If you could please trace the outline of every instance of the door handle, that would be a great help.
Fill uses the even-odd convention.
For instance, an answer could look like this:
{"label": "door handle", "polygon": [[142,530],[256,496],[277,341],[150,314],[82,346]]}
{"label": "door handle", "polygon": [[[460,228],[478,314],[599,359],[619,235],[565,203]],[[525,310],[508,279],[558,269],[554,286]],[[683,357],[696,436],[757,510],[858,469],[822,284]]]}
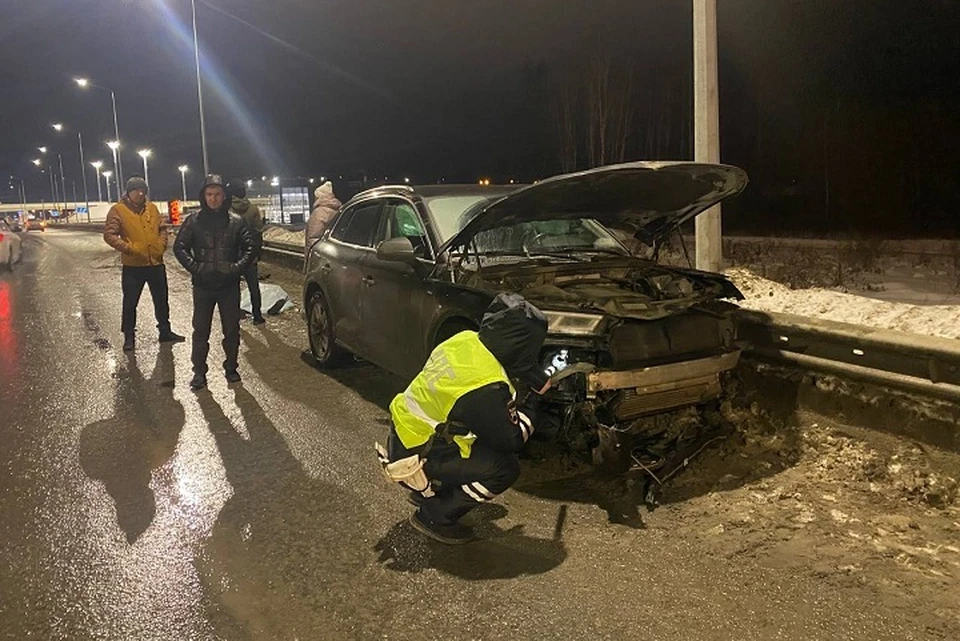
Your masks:
{"label": "door handle", "polygon": [[365,285],[370,286],[374,285],[376,281],[375,280],[372,276],[366,276],[364,277],[363,277],[361,282]]}

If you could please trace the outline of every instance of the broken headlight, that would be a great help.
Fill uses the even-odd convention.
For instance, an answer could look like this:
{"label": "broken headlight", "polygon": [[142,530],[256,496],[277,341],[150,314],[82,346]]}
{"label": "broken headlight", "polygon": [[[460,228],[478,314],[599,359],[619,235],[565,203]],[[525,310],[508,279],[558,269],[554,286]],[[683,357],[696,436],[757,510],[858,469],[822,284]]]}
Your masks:
{"label": "broken headlight", "polygon": [[544,310],[544,314],[548,322],[548,333],[553,334],[580,335],[594,335],[603,319],[602,315],[573,312],[549,311]]}

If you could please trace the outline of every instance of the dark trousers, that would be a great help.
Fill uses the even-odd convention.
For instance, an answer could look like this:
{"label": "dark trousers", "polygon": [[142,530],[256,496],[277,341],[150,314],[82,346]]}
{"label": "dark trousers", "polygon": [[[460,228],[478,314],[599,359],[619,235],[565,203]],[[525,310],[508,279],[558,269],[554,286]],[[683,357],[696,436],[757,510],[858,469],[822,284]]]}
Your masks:
{"label": "dark trousers", "polygon": [[261,294],[259,286],[258,264],[255,260],[243,273],[243,277],[247,285],[250,295],[252,314],[254,318],[259,318],[262,316],[261,303]]}
{"label": "dark trousers", "polygon": [[137,318],[137,308],[145,283],[149,286],[158,328],[162,333],[170,330],[168,294],[168,287],[165,266],[161,265],[140,267],[123,266],[121,279],[123,299],[122,304],[122,322],[121,329],[124,334],[136,332]]}
{"label": "dark trousers", "polygon": [[442,453],[431,452],[427,457],[427,462],[424,470],[431,481],[439,481],[440,488],[436,495],[424,501],[421,510],[428,519],[441,524],[450,524],[457,521],[471,510],[499,495],[515,483],[521,471],[518,457],[514,454],[494,451],[475,444],[469,459],[462,459],[455,448],[447,449]]}
{"label": "dark trousers", "polygon": [[237,369],[240,340],[240,289],[238,281],[235,285],[217,289],[209,289],[198,287],[193,288],[194,307],[193,320],[192,352],[191,356],[194,373],[204,375],[207,371],[207,358],[209,350],[209,340],[215,307],[219,308],[223,337],[222,346],[225,354],[224,369],[228,371]]}

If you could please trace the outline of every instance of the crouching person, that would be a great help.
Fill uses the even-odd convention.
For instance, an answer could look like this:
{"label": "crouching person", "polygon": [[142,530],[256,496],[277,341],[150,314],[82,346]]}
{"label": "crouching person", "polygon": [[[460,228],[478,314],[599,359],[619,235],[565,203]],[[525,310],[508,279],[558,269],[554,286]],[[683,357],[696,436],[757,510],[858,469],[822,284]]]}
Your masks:
{"label": "crouching person", "polygon": [[420,374],[390,404],[392,420],[387,449],[376,446],[386,475],[411,490],[411,502],[418,506],[409,523],[421,533],[446,544],[466,543],[474,537],[470,529],[458,522],[467,512],[505,492],[517,479],[521,470],[517,454],[531,436],[536,399],[550,388],[547,376],[538,365],[538,356],[547,332],[547,322],[541,311],[516,294],[500,294],[487,309],[478,332],[464,331],[436,346]]}

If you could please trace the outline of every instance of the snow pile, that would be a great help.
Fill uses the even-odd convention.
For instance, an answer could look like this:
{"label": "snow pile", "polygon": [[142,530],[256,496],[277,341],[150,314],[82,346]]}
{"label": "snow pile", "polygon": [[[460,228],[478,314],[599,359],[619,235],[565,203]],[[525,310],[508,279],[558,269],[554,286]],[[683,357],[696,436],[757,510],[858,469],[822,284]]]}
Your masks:
{"label": "snow pile", "polygon": [[291,231],[278,226],[271,225],[266,227],[263,233],[264,240],[268,242],[278,243],[282,243],[299,247],[302,247],[304,243],[304,231]]}
{"label": "snow pile", "polygon": [[762,278],[745,268],[730,268],[726,273],[747,298],[739,304],[745,308],[759,311],[786,313],[872,327],[946,338],[960,338],[960,306],[938,305],[925,306],[882,301],[821,288],[793,290],[779,283]]}

